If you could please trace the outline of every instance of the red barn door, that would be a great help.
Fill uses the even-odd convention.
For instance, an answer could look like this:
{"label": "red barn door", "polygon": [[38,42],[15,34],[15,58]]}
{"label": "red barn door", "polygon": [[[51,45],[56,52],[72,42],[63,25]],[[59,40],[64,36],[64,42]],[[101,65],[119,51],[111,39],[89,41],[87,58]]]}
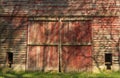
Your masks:
{"label": "red barn door", "polygon": [[61,40],[62,44],[62,68],[64,72],[75,71],[88,71],[91,67],[92,63],[91,58],[91,26],[90,21],[77,21],[73,22],[63,22],[63,26],[61,32],[62,33],[61,37],[62,35],[61,39],[63,40]]}
{"label": "red barn door", "polygon": [[59,27],[57,22],[33,22],[31,26],[29,27],[28,34],[28,46],[29,44],[28,49],[28,69],[33,70],[40,70],[44,71],[53,70],[58,70],[58,48],[56,44],[58,44],[58,38],[59,40],[58,33],[59,32],[58,29],[59,31],[58,27]]}
{"label": "red barn door", "polygon": [[28,32],[28,69],[33,70],[41,70],[46,71],[50,70],[63,71],[75,71],[88,70],[91,66],[91,44],[90,46],[91,40],[91,29],[90,22],[88,21],[76,21],[74,22],[37,22],[33,22],[30,27],[29,25]]}

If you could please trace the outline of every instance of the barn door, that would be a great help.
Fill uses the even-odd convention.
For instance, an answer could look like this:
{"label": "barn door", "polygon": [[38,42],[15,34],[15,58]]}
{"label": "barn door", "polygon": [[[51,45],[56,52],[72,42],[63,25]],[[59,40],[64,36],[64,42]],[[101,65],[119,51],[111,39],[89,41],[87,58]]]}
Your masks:
{"label": "barn door", "polygon": [[60,71],[68,72],[71,71],[75,71],[88,70],[91,66],[91,44],[90,46],[91,38],[91,30],[90,23],[89,21],[85,21],[65,22],[66,21],[59,22],[55,21],[53,22],[33,22],[30,27],[29,25],[28,36],[28,69],[34,70],[49,71],[53,70]]}
{"label": "barn door", "polygon": [[62,50],[62,71],[66,72],[75,71],[89,71],[89,68],[90,70],[92,64],[91,59],[91,28],[90,21],[76,21],[72,22],[71,21],[67,22],[63,22],[62,26],[63,25],[61,32],[62,30],[61,35],[62,33],[61,37],[62,36],[61,38]]}
{"label": "barn door", "polygon": [[59,28],[59,23],[57,22],[34,22],[32,23],[31,24],[31,25],[28,30],[28,69],[31,70],[36,70],[47,71],[56,70],[57,72],[58,68],[58,47],[57,45],[59,41],[59,30],[58,26]]}

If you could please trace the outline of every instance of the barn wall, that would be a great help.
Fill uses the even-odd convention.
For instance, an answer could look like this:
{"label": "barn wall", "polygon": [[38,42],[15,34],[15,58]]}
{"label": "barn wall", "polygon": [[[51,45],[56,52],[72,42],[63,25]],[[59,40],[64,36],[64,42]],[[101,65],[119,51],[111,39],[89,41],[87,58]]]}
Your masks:
{"label": "barn wall", "polygon": [[[93,70],[97,70],[99,66],[102,69],[106,69],[105,62],[105,53],[112,53],[113,58],[112,63],[113,61],[112,69],[118,69],[119,67],[119,37],[120,29],[119,31],[120,21],[120,17],[119,19],[120,13],[120,1],[118,0],[105,0],[107,1],[99,0],[61,0],[63,1],[58,0],[54,1],[55,0],[17,0],[19,1],[13,0],[1,0],[0,3],[1,4],[0,9],[0,24],[1,22],[0,31],[0,47],[1,51],[0,56],[0,61],[1,65],[7,65],[6,60],[6,52],[13,52],[14,57],[13,60],[13,67],[25,69],[25,67],[31,70],[37,70],[37,69],[46,71],[55,69],[55,71],[60,71],[58,70],[67,71],[78,71],[91,69],[92,63],[93,61]],[[70,58],[71,61],[66,65],[67,61]],[[80,60],[84,59],[86,63],[84,63]],[[74,66],[73,66],[76,62],[80,62]],[[43,58],[47,59],[45,60],[45,62]],[[54,60],[54,62],[52,61],[50,60]],[[60,57],[59,55],[60,52]]]}
{"label": "barn wall", "polygon": [[119,51],[120,45],[119,46],[120,38],[120,18],[118,17],[107,17],[101,18],[102,17],[98,18],[95,18],[92,25],[93,33],[93,55],[95,59],[94,62],[94,66],[96,66],[96,62],[101,69],[106,69],[105,62],[105,53],[111,53],[112,55],[112,61],[111,70],[119,70],[119,55],[120,55]]}
{"label": "barn wall", "polygon": [[19,68],[20,70],[23,69],[21,70],[25,69],[26,57],[26,51],[27,45],[26,47],[27,41],[27,25],[26,18],[22,17],[1,17],[1,20],[3,20],[1,23],[0,34],[1,32],[0,37],[0,55],[1,59],[0,60],[0,64],[4,66],[9,66],[7,55],[7,52],[12,52],[13,54],[13,61],[12,68],[17,68],[17,69]]}
{"label": "barn wall", "polygon": [[84,16],[88,15],[89,16],[93,15],[91,16],[106,16],[110,15],[109,16],[113,15],[118,16],[120,14],[119,11],[120,5],[119,7],[120,1],[118,0],[109,0],[105,1],[101,0],[61,0],[63,1],[57,0],[56,1],[50,0],[22,0],[18,1],[12,0],[11,1],[7,0],[2,0],[0,1],[3,7],[4,7],[3,10],[4,8],[4,13],[6,14],[13,15],[11,14],[17,15],[21,15],[25,14],[33,16],[39,16],[43,15],[42,16],[46,15],[50,16],[59,15],[57,16],[65,15],[69,15],[67,16],[71,15],[75,16],[77,15]]}
{"label": "barn wall", "polygon": [[[91,68],[91,53],[92,51],[93,61],[93,70],[99,69],[96,66],[97,63],[101,69],[106,69],[105,62],[105,53],[112,53],[112,57],[113,59],[112,61],[113,65],[111,66],[113,71],[114,70],[119,70],[119,36],[120,30],[119,26],[120,24],[119,19],[120,21],[119,17],[94,17],[94,20],[92,21],[85,20],[81,22],[80,20],[69,20],[65,18],[67,20],[61,20],[61,24],[58,20],[54,21],[43,22],[39,21],[40,19],[35,20],[29,23],[29,27],[27,21],[26,23],[26,18],[16,17],[10,21],[11,23],[8,24],[9,20],[8,17],[1,17],[1,19],[8,20],[3,25],[3,28],[1,25],[1,33],[5,33],[0,35],[1,39],[1,64],[6,64],[6,52],[11,51],[9,52],[13,52],[14,56],[13,67],[19,67],[20,64],[23,64],[22,70],[23,68],[24,70],[26,65],[28,68],[32,68],[29,70],[38,70],[36,69],[44,70],[41,68],[44,68],[43,63],[43,56],[44,52],[48,52],[45,55],[46,60],[50,60],[50,57],[53,61],[55,58],[55,62],[48,62],[46,61],[45,71],[55,69],[57,72],[59,69],[59,54],[58,56],[59,50],[59,45],[61,41],[61,45],[62,43],[61,50],[63,55],[62,56],[62,71],[79,71]],[[82,63],[81,59],[85,59],[86,63],[84,64],[82,65],[87,67],[81,70],[82,66],[78,66]],[[73,53],[71,57],[72,50],[75,50],[76,57],[74,58],[74,54]],[[74,68],[74,62],[81,62],[77,64]],[[12,29],[12,35],[9,36],[9,33]],[[84,53],[81,51],[84,51],[87,50],[88,54]],[[65,61],[69,59],[69,58],[74,61]],[[60,31],[62,36],[60,41]],[[37,58],[33,64],[33,60]],[[47,47],[47,50],[42,49]],[[88,28],[92,26],[92,29]],[[67,64],[66,66],[66,62],[70,62]],[[80,59],[78,60],[79,61],[73,59]],[[33,57],[32,59],[33,55],[35,55],[34,58]],[[90,57],[90,58],[86,58],[86,57]],[[90,43],[91,45],[88,44]],[[82,54],[82,53],[83,53],[83,57]],[[36,54],[41,54],[39,55]],[[46,56],[48,55],[49,57]]]}

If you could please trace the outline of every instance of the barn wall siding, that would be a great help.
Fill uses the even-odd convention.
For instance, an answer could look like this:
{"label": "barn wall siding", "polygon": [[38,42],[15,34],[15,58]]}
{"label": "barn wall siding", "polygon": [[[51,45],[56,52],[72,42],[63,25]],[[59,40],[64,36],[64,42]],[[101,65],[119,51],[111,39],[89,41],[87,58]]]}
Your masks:
{"label": "barn wall siding", "polygon": [[[55,0],[57,1],[49,0],[37,0],[31,1],[27,0],[23,1],[16,1],[2,0],[1,3],[1,5],[2,3],[4,8],[5,6],[5,14],[13,14],[12,12],[15,8],[14,14],[20,15],[25,14],[26,16],[26,14],[34,16],[39,15],[37,16],[42,15],[47,15],[51,16],[58,15],[92,15],[96,16],[103,15],[103,16],[105,15],[109,16],[108,15],[112,16],[110,15],[120,15],[119,11],[120,5],[119,7],[120,1],[118,0],[109,0],[105,1],[99,0],[74,0],[76,1],[70,0],[61,0],[63,1]],[[14,7],[15,6],[17,7]],[[18,9],[15,9],[16,8]]]}
{"label": "barn wall siding", "polygon": [[120,1],[118,0],[105,0],[107,1],[99,0],[61,0],[63,1],[58,0],[54,1],[55,0],[17,0],[19,1],[13,0],[1,0],[0,3],[0,59],[0,65],[7,66],[8,66],[7,52],[12,52],[13,54],[13,61],[12,68],[18,70],[18,68],[25,70],[29,70],[54,71],[64,72],[79,71],[77,72],[84,71],[92,71],[97,70],[100,68],[102,70],[107,69],[105,61],[105,54],[107,53],[111,53],[112,55],[112,63],[111,70],[119,70],[119,62],[120,60],[119,55],[120,55],[119,51],[120,31]]}
{"label": "barn wall siding", "polygon": [[[119,46],[120,34],[120,21],[119,23],[120,19],[117,17],[107,17],[103,18],[95,18],[95,20],[93,22],[92,26],[93,32],[92,30],[93,34],[93,50],[94,54],[93,54],[95,59],[96,59],[98,64],[99,64],[100,67],[101,65],[101,69],[106,69],[105,62],[105,53],[111,53],[112,55],[112,59],[113,59],[112,61],[113,65],[111,66],[112,70],[119,70],[119,54],[120,56],[119,50],[120,44]],[[96,65],[96,63],[93,64]]]}
{"label": "barn wall siding", "polygon": [[25,22],[26,20],[26,18],[16,17],[12,18],[14,17],[2,17],[1,19],[5,21],[1,22],[5,24],[1,24],[1,28],[0,32],[3,34],[0,34],[0,53],[1,51],[0,55],[1,59],[0,61],[1,61],[0,63],[6,65],[8,65],[7,59],[8,61],[7,57],[6,59],[7,52],[12,52],[13,54],[13,62],[12,67],[16,67],[21,69],[19,70],[21,70],[25,69],[26,57],[26,53],[27,45],[26,47],[27,41],[27,23]]}
{"label": "barn wall siding", "polygon": [[[112,53],[113,62],[112,69],[113,70],[118,70],[119,66],[119,31],[120,33],[119,27],[120,23],[119,22],[120,19],[117,17],[94,17],[94,21],[88,20],[68,20],[66,17],[67,20],[61,20],[61,22],[57,21],[59,20],[54,21],[46,20],[48,21],[43,20],[41,21],[42,18],[31,20],[29,21],[29,25],[27,22],[21,25],[20,20],[19,22],[18,18],[23,20],[22,18],[15,17],[17,18],[14,18],[18,20],[18,24],[14,21],[13,22],[14,26],[11,27],[13,28],[5,28],[4,31],[0,31],[6,33],[2,34],[1,35],[1,60],[1,64],[6,64],[5,59],[6,61],[6,52],[10,51],[14,53],[13,67],[20,67],[29,70],[33,70],[50,71],[52,70],[59,71],[59,54],[60,48],[62,53],[61,70],[65,72],[76,71],[92,70],[93,67],[93,70],[99,69],[96,66],[97,63],[101,69],[106,69],[105,62],[105,53]],[[43,61],[43,57],[42,55],[47,51],[46,55],[45,53],[46,59],[46,64],[44,67]],[[8,35],[10,31],[10,30],[12,30],[13,36],[9,37],[3,35]],[[51,59],[55,61],[53,62],[48,62],[47,64],[47,60],[51,60],[50,57],[54,57]],[[69,57],[71,60],[66,66],[66,63]],[[81,63],[81,59],[86,59],[85,63]],[[74,66],[71,66],[78,61],[79,63]],[[42,51],[45,46],[48,50]],[[9,48],[9,40],[12,44]],[[75,56],[74,58],[74,53],[79,54]],[[84,55],[83,51],[88,53],[88,55],[85,53]],[[26,21],[26,19],[24,17],[24,21]],[[83,64],[83,68],[81,64]],[[6,25],[9,26],[10,24]],[[83,53],[83,56],[81,56],[82,54]],[[3,40],[4,38],[5,42]],[[50,18],[53,19],[55,18]],[[74,50],[76,51],[71,51]]]}

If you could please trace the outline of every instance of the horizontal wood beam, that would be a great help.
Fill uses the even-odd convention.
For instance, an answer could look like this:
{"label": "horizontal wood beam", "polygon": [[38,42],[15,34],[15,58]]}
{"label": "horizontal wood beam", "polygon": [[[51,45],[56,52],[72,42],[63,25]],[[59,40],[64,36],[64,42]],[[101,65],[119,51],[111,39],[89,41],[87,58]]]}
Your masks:
{"label": "horizontal wood beam", "polygon": [[[77,43],[79,44],[74,43],[71,43],[67,44],[61,44],[62,47],[63,46],[91,46],[93,44],[91,43]],[[28,44],[28,46],[56,46],[61,45],[59,44]]]}

